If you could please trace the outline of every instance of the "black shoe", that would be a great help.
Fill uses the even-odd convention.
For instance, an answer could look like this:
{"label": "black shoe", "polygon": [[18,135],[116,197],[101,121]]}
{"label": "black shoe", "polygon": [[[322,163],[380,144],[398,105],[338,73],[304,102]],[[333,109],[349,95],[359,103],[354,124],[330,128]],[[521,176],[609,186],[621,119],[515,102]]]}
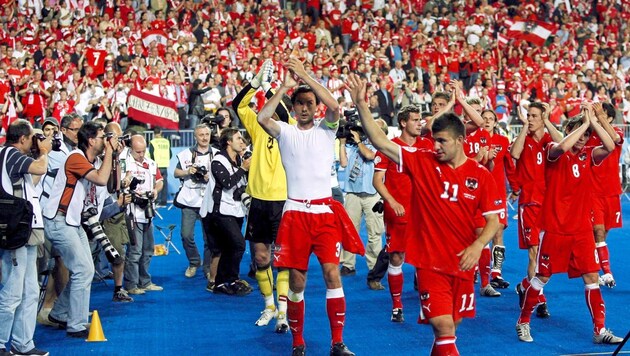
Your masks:
{"label": "black shoe", "polygon": [[85,339],[88,337],[89,333],[89,332],[86,328],[85,330],[74,332],[67,331],[67,336],[75,338],[81,338]]}
{"label": "black shoe", "polygon": [[498,289],[505,289],[509,287],[510,283],[504,280],[502,277],[498,276],[497,276],[490,281],[490,284],[493,288]]}
{"label": "black shoe", "polygon": [[229,283],[222,283],[218,285],[215,285],[213,291],[215,293],[221,294],[232,295],[234,294],[234,290],[231,288]]}
{"label": "black shoe", "polygon": [[48,318],[48,319],[51,323],[56,324],[57,328],[62,329],[66,329],[67,327],[67,322],[59,320],[53,317],[49,313]]}
{"label": "black shoe", "polygon": [[515,288],[517,295],[518,293],[519,299],[519,305],[520,309],[522,309],[525,301],[525,292],[526,291],[522,290],[522,284],[520,283],[518,283]]}
{"label": "black shoe", "polygon": [[304,356],[305,354],[305,345],[301,345],[293,347],[292,352],[292,356]]}
{"label": "black shoe", "polygon": [[246,281],[242,280],[238,280],[232,283],[232,287],[234,290],[234,294],[238,296],[244,296],[250,294],[253,290],[253,289]]}
{"label": "black shoe", "polygon": [[[28,356],[32,355],[41,356],[48,356],[49,352],[41,350],[34,348],[30,350],[25,352],[21,352],[17,351],[14,347],[12,347],[10,353],[6,353],[6,355],[23,356]],[[1,350],[0,351],[0,355],[4,355]]]}
{"label": "black shoe", "polygon": [[347,346],[342,342],[338,343],[336,343],[331,347],[330,354],[332,356],[356,356],[354,355],[356,354],[349,350]]}
{"label": "black shoe", "polygon": [[340,270],[340,275],[342,276],[346,276],[355,275],[357,270],[349,268],[345,266],[342,266]]}
{"label": "black shoe", "polygon": [[384,290],[385,288],[381,283],[380,281],[376,280],[371,280],[373,281],[368,280],[367,283],[369,289],[372,290]]}
{"label": "black shoe", "polygon": [[538,318],[542,318],[545,319],[550,317],[550,312],[549,314],[548,308],[546,302],[538,305],[536,309],[536,315]]}
{"label": "black shoe", "polygon": [[207,285],[206,286],[206,290],[210,292],[214,292],[215,286],[215,282],[213,281],[208,281]]}
{"label": "black shoe", "polygon": [[133,298],[129,296],[127,291],[123,289],[118,290],[113,296],[112,301],[117,302],[127,303],[128,302],[133,302]]}
{"label": "black shoe", "polygon": [[392,310],[391,321],[396,323],[400,323],[404,322],[403,309],[401,308],[395,308]]}

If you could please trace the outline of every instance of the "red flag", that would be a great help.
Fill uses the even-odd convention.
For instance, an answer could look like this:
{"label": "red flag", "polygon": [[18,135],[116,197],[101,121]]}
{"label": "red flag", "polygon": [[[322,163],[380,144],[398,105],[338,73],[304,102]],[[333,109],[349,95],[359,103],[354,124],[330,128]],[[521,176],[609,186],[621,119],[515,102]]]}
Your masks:
{"label": "red flag", "polygon": [[178,111],[175,102],[161,97],[152,95],[132,88],[128,96],[128,116],[138,121],[167,129],[177,130],[179,121]]}
{"label": "red flag", "polygon": [[508,38],[525,40],[539,46],[543,46],[548,37],[557,31],[557,25],[538,21],[526,22],[522,21],[518,21],[511,25],[507,33]]}
{"label": "red flag", "polygon": [[156,41],[158,45],[159,44],[166,45],[167,43],[168,38],[165,33],[161,30],[151,30],[147,31],[142,32],[142,41],[145,48],[149,48],[150,44],[154,41]]}

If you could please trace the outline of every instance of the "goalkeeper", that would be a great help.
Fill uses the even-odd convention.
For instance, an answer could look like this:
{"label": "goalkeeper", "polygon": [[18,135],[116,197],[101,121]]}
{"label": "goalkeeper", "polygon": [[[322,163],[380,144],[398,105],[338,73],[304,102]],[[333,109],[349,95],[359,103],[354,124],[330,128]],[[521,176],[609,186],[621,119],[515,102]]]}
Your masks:
{"label": "goalkeeper", "polygon": [[[251,196],[251,204],[247,220],[246,239],[253,245],[256,268],[256,279],[265,301],[265,307],[255,325],[260,326],[268,325],[271,320],[277,318],[275,330],[278,334],[288,332],[288,324],[286,316],[289,270],[281,270],[277,272],[276,287],[278,298],[276,307],[273,294],[273,286],[274,280],[271,265],[272,245],[275,240],[287,194],[286,175],[282,164],[277,141],[266,133],[257,122],[257,114],[250,106],[250,102],[260,87],[268,99],[272,96],[271,85],[273,74],[273,63],[268,59],[263,64],[257,75],[241,90],[233,101],[233,108],[250,136],[252,143],[252,159],[248,179],[247,193]],[[295,120],[289,117],[289,110],[283,105],[278,105],[274,119],[295,124]]]}

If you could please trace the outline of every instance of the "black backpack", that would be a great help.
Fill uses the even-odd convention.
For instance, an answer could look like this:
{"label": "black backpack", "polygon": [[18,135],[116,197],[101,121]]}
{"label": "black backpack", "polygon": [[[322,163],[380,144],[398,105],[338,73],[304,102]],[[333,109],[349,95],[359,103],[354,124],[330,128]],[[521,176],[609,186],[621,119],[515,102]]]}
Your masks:
{"label": "black backpack", "polygon": [[[20,182],[23,180],[13,184],[13,189],[16,196],[7,193],[0,182],[0,249],[7,250],[14,250],[26,245],[31,234],[33,214],[33,206],[29,201],[17,196],[24,196]],[[5,163],[8,147],[4,147],[0,155],[0,179],[6,172]]]}

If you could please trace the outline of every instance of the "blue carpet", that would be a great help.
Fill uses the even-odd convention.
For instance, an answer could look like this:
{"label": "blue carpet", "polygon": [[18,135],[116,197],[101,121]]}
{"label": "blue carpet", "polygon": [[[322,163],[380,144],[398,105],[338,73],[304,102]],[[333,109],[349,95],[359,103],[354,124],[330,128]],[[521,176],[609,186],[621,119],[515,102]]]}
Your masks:
{"label": "blue carpet", "polygon": [[[120,304],[111,302],[112,284],[94,283],[92,287],[91,310],[98,310],[107,342],[93,343],[67,338],[64,332],[38,325],[35,336],[36,345],[54,355],[144,355],[159,354],[230,355],[289,355],[291,348],[291,336],[274,334],[272,325],[265,327],[253,326],[264,304],[257,290],[245,297],[231,297],[207,292],[201,270],[192,280],[184,277],[187,261],[184,255],[178,255],[171,249],[171,255],[154,257],[151,268],[154,282],[164,287],[164,291],[135,296],[135,303]],[[518,298],[512,287],[523,278],[527,261],[526,252],[517,249],[515,220],[510,219],[510,225],[506,232],[507,258],[504,268],[504,277],[513,284],[500,298],[478,298],[476,319],[465,319],[458,331],[458,348],[463,355],[546,355],[600,353],[611,353],[616,347],[591,344],[592,324],[584,299],[582,279],[570,280],[564,275],[554,276],[545,289],[552,317],[548,320],[532,319],[532,332],[535,342],[528,344],[517,341],[514,327],[518,313]],[[366,285],[367,268],[363,258],[357,258],[357,275],[343,278],[347,304],[347,315],[344,340],[357,355],[428,355],[433,339],[431,327],[415,324],[419,309],[418,297],[412,286],[412,268],[405,266],[404,300],[406,323],[394,324],[389,321],[391,305],[388,291],[370,291]],[[609,237],[612,265],[618,285],[615,289],[603,289],[607,308],[607,326],[623,337],[630,329],[630,283],[629,237],[628,228],[613,230]],[[328,355],[330,334],[325,308],[325,288],[317,260],[312,258],[305,296],[306,304],[305,336],[309,355]],[[179,209],[159,209],[165,219],[156,221],[156,225],[180,224]],[[624,197],[624,221],[630,225],[630,203]],[[241,267],[242,276],[246,274],[250,256],[246,252]],[[178,227],[174,234],[174,243],[182,251]],[[199,223],[196,230],[197,244],[201,246]],[[163,243],[163,236],[156,231],[156,243]],[[249,281],[256,288],[255,281]]]}

